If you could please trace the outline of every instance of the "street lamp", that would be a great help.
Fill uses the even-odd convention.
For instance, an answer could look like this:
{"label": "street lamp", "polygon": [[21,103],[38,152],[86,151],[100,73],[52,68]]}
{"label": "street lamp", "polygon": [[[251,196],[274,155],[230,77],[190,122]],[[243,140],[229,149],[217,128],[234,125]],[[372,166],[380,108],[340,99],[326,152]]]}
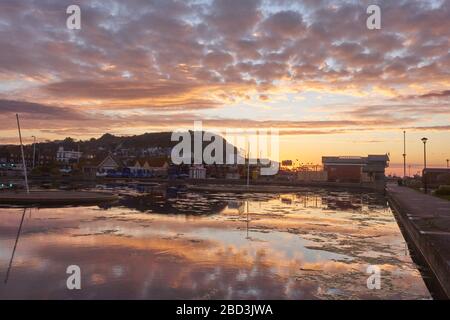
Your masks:
{"label": "street lamp", "polygon": [[447,168],[449,168],[449,159],[446,159],[447,164]]}
{"label": "street lamp", "polygon": [[32,167],[34,170],[35,166],[35,153],[36,149],[35,151],[36,143],[36,138],[34,135],[32,136],[34,140],[33,145],[33,158]]}
{"label": "street lamp", "polygon": [[403,178],[407,177],[406,176],[406,131],[403,131],[404,139],[404,144],[403,161],[403,167],[404,171]]}
{"label": "street lamp", "polygon": [[423,174],[424,188],[424,192],[427,193],[427,181],[426,177],[425,170],[427,166],[426,161],[426,143],[428,139],[425,137],[424,137],[420,140],[423,142],[424,146],[424,167]]}
{"label": "street lamp", "polygon": [[425,170],[427,166],[426,159],[426,143],[428,139],[425,137],[420,140],[423,142],[424,146],[424,168]]}

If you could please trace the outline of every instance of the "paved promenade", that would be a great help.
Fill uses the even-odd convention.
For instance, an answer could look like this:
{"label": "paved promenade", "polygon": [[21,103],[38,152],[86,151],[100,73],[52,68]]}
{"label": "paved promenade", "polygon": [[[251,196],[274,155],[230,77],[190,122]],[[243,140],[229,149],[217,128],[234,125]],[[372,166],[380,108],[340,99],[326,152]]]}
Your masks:
{"label": "paved promenade", "polygon": [[388,184],[387,189],[387,194],[391,204],[396,212],[399,222],[436,277],[446,296],[450,299],[450,201],[445,200],[429,195],[424,194],[412,189],[392,184]]}

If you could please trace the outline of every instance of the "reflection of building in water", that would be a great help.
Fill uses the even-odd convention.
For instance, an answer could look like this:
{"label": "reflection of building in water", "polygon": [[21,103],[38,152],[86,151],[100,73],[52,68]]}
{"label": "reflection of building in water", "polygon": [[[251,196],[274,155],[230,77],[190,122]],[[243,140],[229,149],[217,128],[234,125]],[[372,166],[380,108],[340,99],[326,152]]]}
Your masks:
{"label": "reflection of building in water", "polygon": [[316,193],[308,194],[310,193],[303,193],[301,194],[296,194],[294,199],[292,200],[297,204],[302,206],[305,208],[319,208],[323,207],[323,205],[321,199],[321,195]]}
{"label": "reflection of building in water", "polygon": [[172,188],[157,190],[142,196],[136,196],[124,197],[118,201],[118,205],[133,209],[142,212],[148,212],[160,214],[176,214],[199,215],[208,215],[220,213],[222,211],[227,207],[227,202],[223,200],[211,198],[206,195],[191,193],[187,193],[181,190],[178,192]]}
{"label": "reflection of building in water", "polygon": [[280,199],[282,203],[290,205],[291,203],[292,205],[292,198],[288,198],[281,196]]}
{"label": "reflection of building in water", "polygon": [[322,201],[326,206],[326,208],[334,210],[346,211],[347,210],[361,210],[363,205],[361,200],[360,198],[358,203],[355,198],[342,198],[328,197],[324,197],[323,199],[322,197]]}
{"label": "reflection of building in water", "polygon": [[245,202],[243,201],[229,201],[228,204],[228,208],[231,209],[235,209],[237,210],[239,214],[243,213],[245,209]]}
{"label": "reflection of building in water", "polygon": [[325,208],[342,211],[351,210],[366,210],[384,208],[386,207],[386,198],[380,194],[372,193],[374,194],[352,193],[338,194],[329,193],[321,197],[321,202],[324,204]]}

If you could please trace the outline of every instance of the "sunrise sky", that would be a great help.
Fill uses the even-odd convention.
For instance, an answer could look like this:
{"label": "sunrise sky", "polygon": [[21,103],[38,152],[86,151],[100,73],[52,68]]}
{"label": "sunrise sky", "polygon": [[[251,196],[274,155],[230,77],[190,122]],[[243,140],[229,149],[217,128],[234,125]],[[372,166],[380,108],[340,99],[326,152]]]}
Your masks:
{"label": "sunrise sky", "polygon": [[[402,162],[403,130],[408,132],[408,164],[422,164],[422,136],[429,137],[428,154],[430,166],[444,166],[450,152],[450,1],[402,0],[391,1],[253,0],[176,1],[172,0],[83,1],[47,0],[0,0],[0,143],[17,143],[14,113],[20,113],[26,142],[33,134],[40,140],[70,137],[81,139],[97,137],[106,132],[119,135],[126,135],[193,127],[193,120],[203,120],[203,127],[226,128],[279,128],[281,135],[281,159],[298,159],[302,162],[320,162],[321,155],[360,155],[390,153],[393,165]],[[369,4],[378,4],[382,11],[382,30],[368,30],[366,9]],[[75,3],[81,7],[81,30],[66,29],[66,7]]]}

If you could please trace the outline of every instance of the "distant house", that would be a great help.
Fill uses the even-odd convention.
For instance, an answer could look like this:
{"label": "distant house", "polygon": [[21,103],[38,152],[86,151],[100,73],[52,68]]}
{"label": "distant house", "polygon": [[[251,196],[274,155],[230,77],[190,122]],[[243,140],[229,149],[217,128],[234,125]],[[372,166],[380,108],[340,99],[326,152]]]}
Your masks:
{"label": "distant house", "polygon": [[150,171],[154,176],[167,176],[168,172],[169,165],[169,161],[167,157],[150,157],[145,159],[144,166],[145,169]]}
{"label": "distant house", "polygon": [[53,165],[56,159],[54,154],[39,152],[37,156],[36,163],[36,165],[41,166]]}
{"label": "distant house", "polygon": [[78,161],[81,157],[82,156],[82,152],[74,151],[68,151],[64,150],[64,146],[63,148],[62,146],[58,148],[56,155],[56,161],[66,163]]}
{"label": "distant house", "polygon": [[131,161],[131,163],[128,167],[132,175],[137,176],[167,176],[169,165],[169,160],[165,157],[144,157],[146,158],[141,158]]}
{"label": "distant house", "polygon": [[110,171],[116,171],[124,167],[123,163],[118,159],[110,154],[108,155],[107,155],[105,159],[102,161],[100,163],[97,167],[97,172],[102,173],[104,173]]}
{"label": "distant house", "polygon": [[322,161],[324,169],[327,173],[327,179],[331,182],[371,182],[384,181],[385,177],[385,169],[389,164],[389,159],[388,155],[370,155],[366,157],[354,156],[328,156],[322,157]]}
{"label": "distant house", "polygon": [[81,166],[81,171],[83,175],[83,176],[87,177],[91,177],[91,178],[96,176],[97,170],[98,165],[93,162],[94,161],[90,161],[88,162],[83,162],[83,164]]}
{"label": "distant house", "polygon": [[147,173],[143,167],[143,166],[141,163],[142,161],[138,159],[134,160],[131,160],[128,165],[129,170],[130,168],[130,173],[134,176],[140,176],[146,174],[148,174]]}

